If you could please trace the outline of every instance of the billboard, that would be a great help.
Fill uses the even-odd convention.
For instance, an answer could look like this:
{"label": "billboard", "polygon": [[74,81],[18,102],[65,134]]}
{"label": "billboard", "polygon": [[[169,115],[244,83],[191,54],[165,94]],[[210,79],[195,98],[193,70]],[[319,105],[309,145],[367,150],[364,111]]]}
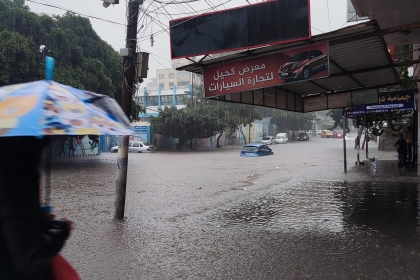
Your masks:
{"label": "billboard", "polygon": [[343,114],[347,117],[351,118],[355,118],[359,115],[365,114],[380,113],[392,113],[407,112],[415,110],[414,94],[414,90],[406,90],[404,91],[381,93],[379,95],[377,104],[362,106],[348,107],[344,109]]}
{"label": "billboard", "polygon": [[245,91],[281,85],[285,83],[328,77],[329,75],[328,64],[329,60],[328,51],[328,42],[323,42],[268,55],[204,68],[203,70],[205,93],[205,97],[211,97]]}
{"label": "billboard", "polygon": [[310,25],[309,0],[274,0],[227,10],[178,19],[169,21],[170,31],[170,36],[171,58],[174,59],[214,53],[225,52],[247,48],[288,42],[308,39],[311,37],[310,30]]}

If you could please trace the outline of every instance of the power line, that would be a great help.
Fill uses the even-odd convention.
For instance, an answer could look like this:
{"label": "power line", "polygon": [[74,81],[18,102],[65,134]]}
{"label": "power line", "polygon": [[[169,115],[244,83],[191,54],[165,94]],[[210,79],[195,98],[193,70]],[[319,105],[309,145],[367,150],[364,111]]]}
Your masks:
{"label": "power line", "polygon": [[123,24],[105,19],[93,16],[88,15],[81,13],[68,9],[54,5],[50,4],[42,3],[32,0],[26,0],[26,1],[34,3],[41,5],[50,7],[62,10],[75,14],[82,16],[99,20],[122,26],[125,26],[125,24]]}

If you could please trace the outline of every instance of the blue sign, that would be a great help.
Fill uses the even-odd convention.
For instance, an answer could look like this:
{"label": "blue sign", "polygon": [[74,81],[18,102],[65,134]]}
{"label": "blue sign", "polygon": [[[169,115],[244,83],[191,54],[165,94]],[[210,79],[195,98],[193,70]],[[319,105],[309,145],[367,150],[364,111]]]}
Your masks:
{"label": "blue sign", "polygon": [[147,126],[134,126],[134,130],[136,134],[146,134],[147,132]]}
{"label": "blue sign", "polygon": [[369,105],[362,106],[348,107],[343,110],[343,115],[349,118],[355,118],[359,115],[377,113],[394,113],[407,111],[411,111],[415,110],[414,95],[414,90],[407,90],[405,91],[391,92],[383,93],[379,94],[378,99],[378,103]]}

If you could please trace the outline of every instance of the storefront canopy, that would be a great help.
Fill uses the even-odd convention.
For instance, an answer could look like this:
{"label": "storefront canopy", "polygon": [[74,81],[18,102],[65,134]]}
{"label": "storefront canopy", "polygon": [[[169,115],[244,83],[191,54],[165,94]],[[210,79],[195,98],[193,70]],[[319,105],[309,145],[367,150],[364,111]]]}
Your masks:
{"label": "storefront canopy", "polygon": [[[402,63],[394,63],[383,38],[385,34],[396,32],[412,27],[403,26],[385,30],[381,30],[376,21],[371,21],[355,25],[332,32],[314,36],[309,40],[260,48],[251,49],[212,59],[206,56],[200,60],[191,64],[176,69],[203,75],[207,71],[216,69],[220,67],[228,68],[232,65],[237,66],[241,61],[244,66],[240,71],[245,72],[248,61],[254,61],[258,58],[262,61],[271,55],[322,43],[328,43],[328,75],[312,80],[300,79],[296,81],[267,86],[262,85],[258,88],[230,93],[225,92],[221,95],[205,96],[223,101],[257,105],[282,109],[290,111],[305,112],[337,108],[341,108],[374,103],[378,96],[378,88],[395,85],[402,83],[395,70],[396,66],[412,65],[413,61]],[[276,72],[270,70],[261,77],[267,81],[276,76],[281,76],[280,71]],[[230,88],[251,81],[252,84],[258,77],[253,80],[241,79],[234,83],[230,83]],[[204,87],[216,87],[205,81]],[[260,64],[255,70],[261,70],[264,64]],[[234,71],[239,72],[237,67]],[[226,72],[226,76],[230,74]]]}

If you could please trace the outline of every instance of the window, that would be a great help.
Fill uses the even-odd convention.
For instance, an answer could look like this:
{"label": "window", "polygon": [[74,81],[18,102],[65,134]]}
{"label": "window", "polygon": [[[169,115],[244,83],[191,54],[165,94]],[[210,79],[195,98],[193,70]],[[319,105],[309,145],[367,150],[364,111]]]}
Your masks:
{"label": "window", "polygon": [[173,105],[173,96],[161,96],[161,98],[162,106]]}
{"label": "window", "polygon": [[158,106],[158,96],[149,96],[145,99],[147,100],[147,105],[150,106]]}
{"label": "window", "polygon": [[159,74],[158,78],[160,79],[164,79],[164,77],[165,79],[164,74]]}
{"label": "window", "polygon": [[136,104],[143,106],[144,104],[144,96],[136,96],[135,99]]}
{"label": "window", "polygon": [[177,86],[180,87],[188,87],[188,82],[184,81],[180,82],[177,82]]}
{"label": "window", "polygon": [[172,73],[170,73],[169,76],[169,78],[174,78],[176,76]]}
{"label": "window", "polygon": [[163,89],[164,87],[164,83],[159,83],[159,87]]}
{"label": "window", "polygon": [[137,142],[133,142],[132,147],[139,147],[139,143]]}
{"label": "window", "polygon": [[176,95],[176,104],[179,105],[185,105],[185,100],[186,96],[184,95]]}
{"label": "window", "polygon": [[173,88],[174,87],[174,83],[172,82],[170,82],[169,85],[170,88]]}

